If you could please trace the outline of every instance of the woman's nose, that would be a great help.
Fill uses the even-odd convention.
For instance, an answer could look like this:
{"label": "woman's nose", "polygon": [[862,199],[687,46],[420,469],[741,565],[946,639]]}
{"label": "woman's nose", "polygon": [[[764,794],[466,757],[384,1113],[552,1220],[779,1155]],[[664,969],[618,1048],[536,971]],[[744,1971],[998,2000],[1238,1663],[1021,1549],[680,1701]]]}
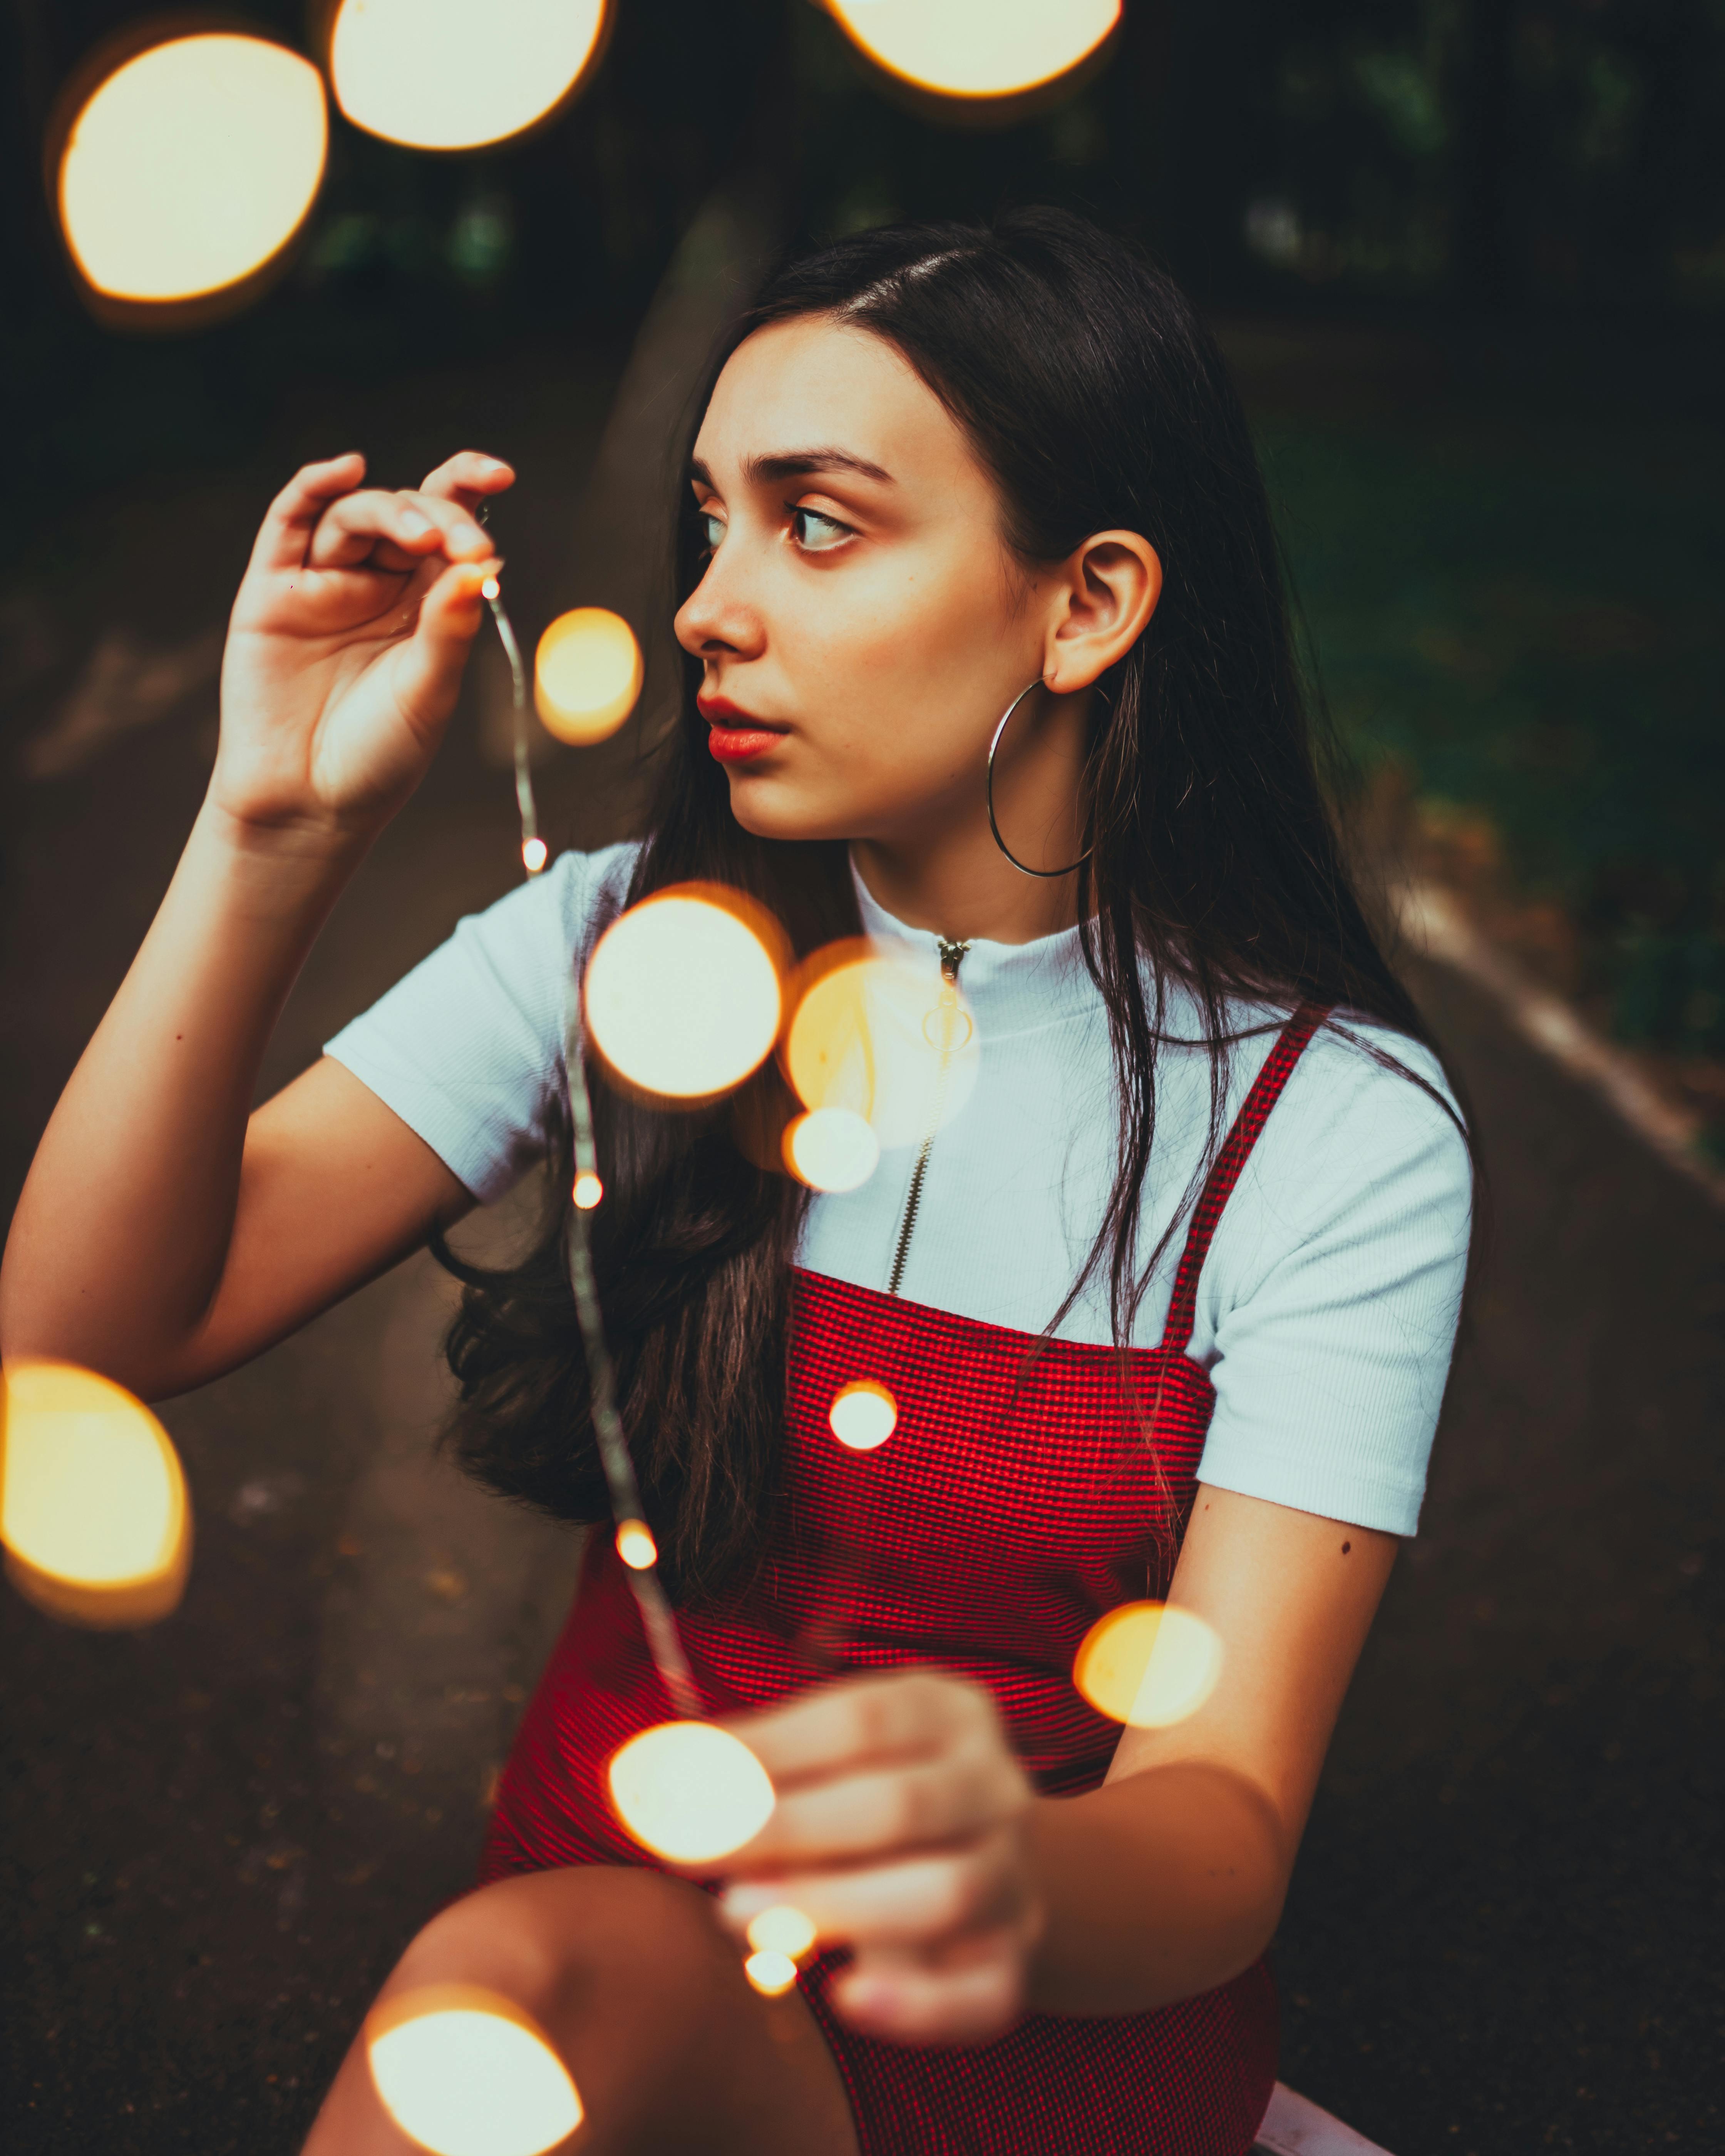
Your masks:
{"label": "woman's nose", "polygon": [[673,630],[684,649],[697,658],[757,656],[765,643],[758,613],[742,601],[719,561],[711,562],[702,580],[676,613]]}

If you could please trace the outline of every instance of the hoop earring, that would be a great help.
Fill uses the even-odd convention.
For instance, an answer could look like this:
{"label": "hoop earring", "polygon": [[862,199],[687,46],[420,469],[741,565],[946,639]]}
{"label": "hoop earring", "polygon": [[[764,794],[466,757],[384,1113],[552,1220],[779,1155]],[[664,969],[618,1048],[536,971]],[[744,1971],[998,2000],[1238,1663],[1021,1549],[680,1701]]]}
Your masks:
{"label": "hoop earring", "polygon": [[988,751],[985,783],[986,803],[992,835],[999,849],[1012,865],[1025,875],[1050,880],[1074,872],[1089,859],[1094,849],[1094,841],[1073,863],[1053,870],[1032,867],[1020,861],[1008,846],[1001,833],[996,816],[993,792],[996,752],[1010,719],[1024,699],[1042,683],[1040,676],[1020,692],[1007,710],[996,727]]}

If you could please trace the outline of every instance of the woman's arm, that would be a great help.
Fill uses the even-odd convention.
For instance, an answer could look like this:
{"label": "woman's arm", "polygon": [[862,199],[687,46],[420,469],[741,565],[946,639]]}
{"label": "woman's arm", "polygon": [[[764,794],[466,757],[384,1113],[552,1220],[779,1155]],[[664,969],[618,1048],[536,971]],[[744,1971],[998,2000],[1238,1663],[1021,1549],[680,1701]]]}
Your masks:
{"label": "woman's arm", "polygon": [[1222,1645],[1221,1676],[1208,1703],[1175,1729],[1126,1731],[1103,1788],[1077,1799],[1036,1799],[1012,1757],[990,1698],[974,1686],[927,1671],[824,1687],[790,1707],[733,1724],[763,1760],[781,1794],[772,1821],[747,1851],[721,1906],[738,1928],[774,1902],[789,1902],[814,1919],[824,1943],[853,1944],[857,1957],[834,1988],[842,2010],[863,2030],[905,2041],[987,2041],[1024,2009],[1105,2015],[1144,2010],[1210,1989],[1249,1966],[1271,1938],[1335,1719],[1394,1558],[1396,1539],[1202,1485],[1169,1599],[1209,1625]]}
{"label": "woman's arm", "polygon": [[1031,2003],[1050,2011],[1113,2013],[1153,2007],[1209,1989],[1250,1965],[1273,1935],[1336,1719],[1399,1547],[1397,1538],[1201,1484],[1168,1599],[1205,1621],[1222,1644],[1221,1676],[1207,1704],[1170,1730],[1126,1729],[1103,1788],[1084,1799],[1036,1800],[1029,1831],[1045,1921],[1028,1980]]}
{"label": "woman's arm", "polygon": [[102,1370],[149,1398],[186,1389],[244,1360],[403,1255],[471,1202],[456,1178],[408,1128],[339,1066],[321,1063],[249,1119],[259,1068],[287,993],[337,895],[377,833],[419,782],[453,708],[466,654],[482,614],[479,583],[496,565],[470,509],[511,480],[507,467],[470,454],[449,460],[415,494],[360,490],[360,458],[305,468],[270,507],[236,602],[223,669],[221,740],[208,795],[167,896],[123,984],[69,1082],[35,1157],[0,1265],[0,1349],[64,1357]]}

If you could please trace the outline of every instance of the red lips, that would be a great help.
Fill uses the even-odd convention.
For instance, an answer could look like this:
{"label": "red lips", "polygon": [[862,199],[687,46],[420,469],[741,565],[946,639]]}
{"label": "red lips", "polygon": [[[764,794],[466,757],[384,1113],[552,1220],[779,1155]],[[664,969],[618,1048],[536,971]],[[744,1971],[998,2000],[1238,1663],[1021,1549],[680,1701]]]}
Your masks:
{"label": "red lips", "polygon": [[765,725],[723,697],[702,694],[697,697],[697,709],[710,725],[709,746],[711,755],[723,762],[740,762],[752,760],[770,752],[785,737],[788,729]]}

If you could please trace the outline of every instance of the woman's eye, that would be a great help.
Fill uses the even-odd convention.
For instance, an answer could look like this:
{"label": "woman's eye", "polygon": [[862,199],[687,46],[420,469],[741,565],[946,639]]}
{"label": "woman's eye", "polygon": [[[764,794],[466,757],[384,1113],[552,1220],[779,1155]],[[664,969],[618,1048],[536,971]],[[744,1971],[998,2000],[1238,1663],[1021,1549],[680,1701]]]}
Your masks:
{"label": "woman's eye", "polygon": [[796,508],[792,512],[792,521],[798,546],[805,551],[829,551],[851,536],[850,527],[834,519],[807,508]]}
{"label": "woman's eye", "polygon": [[724,538],[726,528],[723,520],[712,513],[699,511],[697,519],[704,547],[709,552],[716,551]]}

